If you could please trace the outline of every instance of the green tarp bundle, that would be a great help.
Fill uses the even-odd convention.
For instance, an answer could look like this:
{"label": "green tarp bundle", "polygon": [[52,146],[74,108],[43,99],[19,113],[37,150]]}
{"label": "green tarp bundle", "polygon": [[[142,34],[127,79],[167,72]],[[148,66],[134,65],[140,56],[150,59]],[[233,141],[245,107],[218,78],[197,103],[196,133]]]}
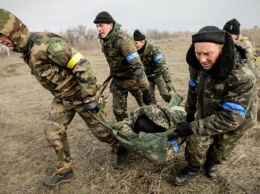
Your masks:
{"label": "green tarp bundle", "polygon": [[[167,139],[167,135],[174,132],[174,130],[176,127],[177,123],[181,122],[185,120],[186,116],[184,109],[176,106],[169,109],[163,108],[157,105],[149,105],[147,106],[143,106],[132,112],[130,114],[129,118],[117,123],[113,124],[109,124],[103,120],[103,118],[98,114],[93,115],[100,121],[102,125],[110,131],[118,141],[121,144],[130,150],[142,156],[151,161],[153,161],[161,164],[165,163],[174,157],[175,152],[172,147],[180,144],[184,141],[180,138],[176,139],[176,144],[172,145]],[[137,134],[133,131],[133,127],[136,121],[140,116],[144,114],[152,121],[157,125],[165,129],[165,132],[155,133],[149,133],[141,132]]]}

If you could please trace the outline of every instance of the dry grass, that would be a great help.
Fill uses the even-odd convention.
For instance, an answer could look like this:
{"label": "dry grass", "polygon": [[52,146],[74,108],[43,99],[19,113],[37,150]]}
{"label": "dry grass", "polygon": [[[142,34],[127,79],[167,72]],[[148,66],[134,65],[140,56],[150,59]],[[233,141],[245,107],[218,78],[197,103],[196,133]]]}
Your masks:
{"label": "dry grass", "polygon": [[[159,165],[150,162],[132,153],[129,160],[129,164],[124,170],[114,170],[113,166],[116,157],[107,144],[101,143],[92,135],[80,117],[76,116],[68,130],[68,136],[75,165],[76,178],[72,183],[68,183],[52,188],[47,188],[41,184],[46,175],[50,175],[54,170],[56,159],[54,151],[48,146],[43,133],[43,120],[47,118],[52,97],[50,93],[41,87],[30,73],[29,69],[18,56],[13,54],[11,58],[0,56],[0,78],[1,82],[0,89],[0,123],[1,135],[0,144],[2,148],[0,154],[0,194],[37,194],[41,193],[56,194],[103,194],[107,193],[126,194],[145,194],[192,193],[209,194],[214,193],[241,194],[255,194],[260,193],[260,179],[259,170],[260,164],[259,125],[247,132],[238,145],[228,161],[220,167],[221,175],[220,179],[216,181],[211,181],[202,174],[191,181],[189,185],[181,187],[175,187],[172,183],[177,171],[186,165],[184,157],[184,145],[174,159],[166,165]],[[174,85],[181,95],[186,96],[187,92],[188,69],[184,59],[190,40],[182,39],[165,40],[158,42],[165,54],[169,65]],[[82,52],[87,56],[91,63],[94,71],[101,82],[105,79],[109,71],[104,57],[100,50],[90,50]],[[111,107],[111,96],[110,94],[107,103],[108,121],[115,122]],[[136,102],[129,95],[129,111],[134,110],[137,106]],[[158,94],[157,98],[160,105],[166,106]]]}

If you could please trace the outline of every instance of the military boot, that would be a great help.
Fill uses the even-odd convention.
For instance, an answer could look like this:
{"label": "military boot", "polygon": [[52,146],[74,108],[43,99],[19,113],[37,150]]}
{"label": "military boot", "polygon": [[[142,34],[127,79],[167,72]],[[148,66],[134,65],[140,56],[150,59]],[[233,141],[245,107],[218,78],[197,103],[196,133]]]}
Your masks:
{"label": "military boot", "polygon": [[219,175],[219,170],[217,165],[209,161],[206,161],[205,167],[206,175],[208,178],[212,179],[216,179]]}
{"label": "military boot", "polygon": [[120,169],[124,168],[127,164],[127,160],[128,158],[129,152],[126,148],[122,147],[117,151],[117,159],[116,163],[114,167],[116,169]]}
{"label": "military boot", "polygon": [[188,166],[182,170],[179,174],[179,175],[176,176],[175,181],[175,185],[180,186],[187,184],[189,181],[190,180],[197,175],[198,175],[200,168],[201,167],[190,166]]}
{"label": "military boot", "polygon": [[72,170],[63,174],[55,173],[51,176],[47,177],[43,182],[45,186],[55,186],[61,184],[59,183],[67,182],[71,181],[74,177],[74,174]]}

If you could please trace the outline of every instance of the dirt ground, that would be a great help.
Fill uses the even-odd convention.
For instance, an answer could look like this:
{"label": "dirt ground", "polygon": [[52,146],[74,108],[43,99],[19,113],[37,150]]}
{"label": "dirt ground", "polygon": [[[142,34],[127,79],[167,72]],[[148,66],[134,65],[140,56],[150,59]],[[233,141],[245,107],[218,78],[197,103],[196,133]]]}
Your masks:
{"label": "dirt ground", "polygon": [[[53,188],[43,186],[42,181],[47,175],[51,175],[55,168],[56,156],[53,149],[49,147],[43,133],[43,121],[47,118],[52,98],[51,94],[41,86],[31,74],[26,64],[20,59],[18,54],[11,53],[10,57],[0,55],[0,128],[1,134],[0,145],[1,149],[0,154],[0,194],[101,194],[168,194],[172,193],[221,194],[260,194],[260,141],[259,124],[247,131],[226,163],[220,166],[221,177],[214,182],[206,178],[203,172],[186,186],[177,187],[172,184],[177,172],[186,165],[184,157],[184,149],[185,145],[181,146],[180,152],[176,154],[175,158],[166,165],[159,165],[148,161],[135,154],[131,153],[128,166],[121,170],[115,170],[113,166],[116,156],[108,145],[100,142],[92,135],[83,121],[76,115],[68,130],[68,137],[72,156],[74,160],[76,178],[70,183],[65,183]],[[174,86],[180,95],[186,96],[189,77],[185,56],[190,43],[189,39],[181,37],[177,39],[166,40],[156,42],[161,46],[169,65]],[[100,83],[107,77],[109,70],[105,58],[99,49],[90,50],[81,52],[89,59]],[[116,122],[112,114],[111,93],[107,100],[108,122]],[[129,112],[138,107],[132,96],[129,96],[128,104]],[[157,93],[158,103],[163,106],[167,105]]]}

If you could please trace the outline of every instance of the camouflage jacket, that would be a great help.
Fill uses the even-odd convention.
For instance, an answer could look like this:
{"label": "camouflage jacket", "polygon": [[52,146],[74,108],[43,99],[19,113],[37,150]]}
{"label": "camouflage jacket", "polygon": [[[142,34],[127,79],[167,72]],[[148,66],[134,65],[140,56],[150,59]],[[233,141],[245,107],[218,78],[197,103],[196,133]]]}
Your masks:
{"label": "camouflage jacket", "polygon": [[137,52],[133,39],[128,35],[124,33],[120,30],[121,24],[115,23],[114,27],[110,34],[107,38],[101,40],[102,48],[102,52],[104,53],[110,68],[110,73],[113,77],[115,79],[120,82],[120,80],[126,80],[131,79],[129,80],[135,79],[137,86],[143,90],[148,89],[149,84],[146,76],[144,70],[140,57]]}
{"label": "camouflage jacket", "polygon": [[[246,59],[236,60],[241,62],[239,63],[234,63],[235,59],[231,59],[230,56],[234,57],[235,55],[229,54],[235,51],[235,49],[229,52],[223,52],[222,54],[214,66],[216,70],[212,72],[203,70],[203,69],[197,61],[193,50],[191,46],[187,54],[187,61],[189,64],[190,77],[188,95],[185,109],[188,114],[196,114],[196,120],[190,123],[190,127],[195,135],[213,135],[239,129],[247,129],[253,126],[256,121],[256,87],[257,77],[254,65],[251,60]],[[219,78],[218,73],[223,76]],[[224,68],[230,68],[230,71]]]}
{"label": "camouflage jacket", "polygon": [[146,41],[145,47],[143,52],[141,54],[139,51],[140,56],[144,66],[146,75],[148,79],[152,80],[162,75],[165,82],[167,82],[171,81],[171,78],[169,72],[169,68],[166,62],[165,57],[162,53],[160,48],[154,42],[150,41]]}
{"label": "camouflage jacket", "polygon": [[255,62],[256,58],[256,49],[254,44],[249,41],[248,37],[245,37],[241,35],[239,35],[237,39],[237,41],[242,42],[245,46],[248,52],[250,58],[254,60]]}
{"label": "camouflage jacket", "polygon": [[23,54],[24,61],[28,64],[33,74],[43,87],[50,91],[56,98],[71,99],[77,98],[82,101],[87,101],[93,99],[95,96],[99,85],[92,71],[89,61],[77,51],[65,40],[56,34],[43,32],[30,33],[27,27],[17,17],[5,10],[0,9],[0,32],[10,38],[14,43],[14,51]]}
{"label": "camouflage jacket", "polygon": [[68,99],[77,97],[78,98],[82,98],[83,101],[87,101],[94,98],[98,88],[98,84],[97,80],[92,71],[89,61],[76,50],[70,46],[70,44],[62,38],[54,34],[50,33],[31,33],[31,35],[24,51],[24,59],[31,69],[33,74],[43,87],[50,91],[55,97]]}

